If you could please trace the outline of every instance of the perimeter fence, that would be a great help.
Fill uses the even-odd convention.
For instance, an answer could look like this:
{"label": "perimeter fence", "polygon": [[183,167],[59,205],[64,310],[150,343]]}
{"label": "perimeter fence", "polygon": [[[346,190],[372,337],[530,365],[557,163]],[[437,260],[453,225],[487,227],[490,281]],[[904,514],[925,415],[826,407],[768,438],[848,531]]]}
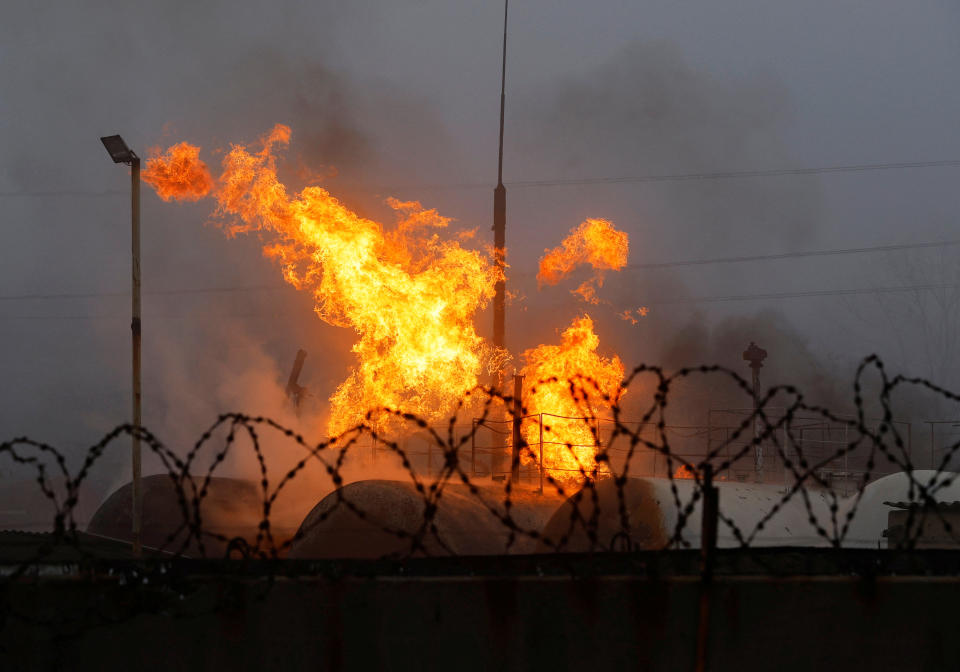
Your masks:
{"label": "perimeter fence", "polygon": [[[270,561],[263,571],[274,572],[283,558],[310,558],[307,542],[327,544],[318,557],[337,557],[336,536],[327,532],[346,517],[379,538],[394,539],[384,554],[398,559],[432,555],[590,552],[602,554],[700,547],[706,577],[716,547],[793,546],[897,548],[904,552],[931,545],[960,546],[957,475],[948,469],[960,447],[960,436],[936,446],[937,463],[930,470],[917,471],[910,427],[894,419],[891,396],[909,387],[960,404],[960,396],[922,379],[888,375],[880,359],[872,355],[861,363],[853,383],[852,415],[806,402],[802,392],[791,385],[772,386],[757,399],[756,408],[713,412],[704,426],[670,426],[664,420],[677,381],[700,377],[705,384],[730,383],[752,401],[752,386],[733,370],[717,366],[687,368],[668,374],[658,367],[637,366],[622,386],[646,389],[649,405],[627,418],[618,400],[603,395],[588,377],[539,381],[536,385],[563,385],[583,415],[532,413],[516,399],[485,387],[469,392],[442,426],[396,409],[379,409],[344,434],[316,444],[270,418],[234,413],[221,414],[185,454],[166,445],[147,428],[121,424],[90,447],[78,469],[72,473],[63,450],[24,436],[0,443],[0,456],[33,471],[38,488],[54,511],[49,539],[19,561],[3,565],[0,585],[41,575],[57,562],[58,548],[71,547],[70,571],[100,561],[78,524],[76,510],[80,489],[109,450],[124,450],[134,434],[165,468],[162,477],[175,513],[165,524],[163,538],[148,545],[147,555],[165,562],[204,557]],[[256,514],[230,525],[208,520],[208,501],[218,486],[218,472],[232,454],[246,450],[254,455],[260,478],[244,495]],[[333,488],[296,528],[281,530],[272,520],[280,496],[312,465],[320,465]],[[406,518],[396,512],[397,493],[388,502],[346,473],[359,461],[392,460],[401,468]],[[297,447],[302,455],[280,473],[270,473],[263,441],[279,437]],[[871,406],[880,417],[868,418],[865,375],[876,375]],[[473,541],[487,535],[493,540],[477,547],[457,543],[463,532]],[[877,476],[895,472],[892,483],[872,493]]]}

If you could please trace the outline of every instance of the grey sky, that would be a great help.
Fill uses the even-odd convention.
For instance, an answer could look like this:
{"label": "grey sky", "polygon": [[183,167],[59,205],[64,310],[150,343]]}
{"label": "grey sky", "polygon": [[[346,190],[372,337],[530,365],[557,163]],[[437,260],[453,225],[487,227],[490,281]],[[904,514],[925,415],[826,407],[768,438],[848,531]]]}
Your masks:
{"label": "grey sky", "polygon": [[[0,249],[0,294],[125,291],[129,283],[127,176],[108,161],[97,137],[119,131],[138,151],[184,138],[209,150],[256,138],[278,121],[292,125],[290,163],[340,171],[326,186],[364,214],[384,216],[383,197],[417,198],[488,236],[495,163],[502,5],[497,2],[360,2],[6,2],[0,27],[0,185],[4,242]],[[959,8],[954,2],[562,2],[514,1],[510,18],[505,180],[525,180],[717,171],[960,158]],[[526,296],[508,314],[509,343],[515,352],[555,337],[584,306],[573,303],[564,286],[538,291],[531,275],[537,258],[585,216],[607,217],[631,234],[631,261],[638,262],[958,238],[958,169],[927,169],[806,177],[508,190],[508,238],[515,287]],[[630,273],[608,278],[606,295],[616,306],[591,309],[607,352],[619,351],[628,364],[663,358],[695,324],[702,344],[688,353],[737,361],[740,352],[719,352],[710,342],[733,342],[763,310],[774,310],[788,363],[770,342],[770,377],[809,379],[816,368],[848,381],[855,359],[877,349],[900,368],[956,384],[958,361],[931,340],[958,319],[957,292],[944,292],[939,305],[916,309],[929,296],[859,297],[673,306],[656,310],[636,328],[615,318],[614,311],[666,298],[956,281],[956,248],[922,253],[817,259]],[[218,410],[272,403],[268,383],[283,377],[298,346],[310,351],[304,376],[321,400],[347,375],[351,335],[317,320],[308,299],[288,291],[145,298],[145,422],[174,443],[191,440]],[[28,434],[75,448],[83,446],[128,416],[128,299],[0,301],[1,435]],[[144,189],[144,275],[145,289],[277,285],[280,278],[254,238],[228,240],[206,222],[211,205],[166,205]],[[491,189],[440,189],[435,186],[481,182]]]}

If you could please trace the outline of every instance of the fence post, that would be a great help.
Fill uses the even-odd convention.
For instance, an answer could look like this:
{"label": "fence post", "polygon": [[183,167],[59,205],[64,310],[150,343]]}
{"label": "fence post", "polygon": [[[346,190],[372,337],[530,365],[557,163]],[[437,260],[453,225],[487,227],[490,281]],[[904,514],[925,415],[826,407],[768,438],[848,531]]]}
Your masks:
{"label": "fence post", "polygon": [[708,463],[703,466],[702,472],[703,476],[703,500],[701,528],[701,571],[705,578],[710,578],[712,574],[714,557],[716,548],[718,524],[718,492],[713,482],[713,465]]}
{"label": "fence post", "polygon": [[696,662],[695,669],[699,672],[704,672],[707,668],[708,642],[710,629],[711,589],[717,538],[718,514],[718,492],[713,483],[713,466],[708,463],[703,466],[702,494],[703,498],[701,526],[701,587],[697,641]]}
{"label": "fence post", "polygon": [[[595,456],[601,453],[602,449],[602,443],[600,437],[600,420],[599,416],[595,418],[595,429],[596,433],[595,446]],[[595,460],[595,466],[596,476],[595,480],[599,478],[599,465]]]}
{"label": "fence post", "polygon": [[471,477],[476,478],[476,464],[475,460],[476,456],[476,441],[477,423],[476,418],[472,418],[471,421],[472,426],[471,437]]}
{"label": "fence post", "polygon": [[539,486],[539,490],[540,494],[543,494],[543,489],[544,473],[545,469],[543,461],[543,415],[541,412],[539,416],[539,477],[540,481]]}
{"label": "fence post", "polygon": [[516,484],[519,483],[520,472],[519,471],[521,452],[523,442],[522,433],[522,415],[523,411],[522,404],[523,381],[524,375],[514,374],[514,391],[512,421],[512,442],[511,475],[511,482]]}

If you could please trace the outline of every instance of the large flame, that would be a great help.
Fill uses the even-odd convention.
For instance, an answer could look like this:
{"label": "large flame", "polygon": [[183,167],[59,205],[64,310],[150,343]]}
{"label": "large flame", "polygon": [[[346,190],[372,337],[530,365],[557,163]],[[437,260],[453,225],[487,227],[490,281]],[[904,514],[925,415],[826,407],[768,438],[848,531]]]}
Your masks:
{"label": "large flame", "polygon": [[172,146],[165,152],[161,154],[158,149],[152,150],[152,155],[147,161],[141,178],[153,187],[159,196],[166,201],[175,200],[198,200],[208,195],[213,187],[213,181],[206,164],[199,159],[200,148],[187,143],[182,142]]}
{"label": "large flame", "polygon": [[[212,193],[221,225],[229,236],[256,231],[264,240],[264,253],[279,264],[287,283],[314,293],[316,313],[330,324],[352,328],[359,338],[353,348],[358,361],[331,397],[330,434],[336,434],[363,421],[370,410],[386,407],[434,421],[444,418],[463,395],[477,385],[483,370],[499,370],[507,354],[493,349],[476,333],[472,318],[492,297],[500,274],[490,257],[440,236],[451,220],[413,201],[388,200],[398,220],[392,229],[357,215],[321,187],[311,186],[292,196],[277,176],[275,150],[290,143],[290,128],[277,124],[254,149],[235,144],[223,158],[221,176],[214,182],[196,147],[182,142],[150,158],[143,176],[163,199],[195,200]],[[543,458],[555,479],[572,483],[596,470],[597,422],[619,400],[624,369],[619,357],[606,358],[597,353],[599,342],[591,318],[579,317],[563,332],[560,345],[540,345],[523,353],[527,413],[543,415]],[[539,283],[556,284],[582,263],[592,266],[596,274],[576,291],[590,301],[603,280],[602,271],[621,269],[627,262],[628,236],[603,219],[587,219],[540,261]],[[527,422],[524,434],[533,448],[541,440],[539,423]],[[385,415],[371,420],[379,430],[389,426]]]}
{"label": "large flame", "polygon": [[[358,216],[321,187],[312,186],[291,197],[277,175],[273,150],[290,142],[290,128],[278,124],[261,142],[257,151],[234,145],[223,159],[223,171],[213,191],[228,235],[257,230],[265,239],[265,254],[279,263],[285,279],[294,286],[314,293],[317,314],[328,323],[354,329],[359,339],[353,348],[359,362],[332,396],[328,431],[334,435],[362,421],[369,410],[384,406],[434,421],[445,417],[454,403],[477,384],[485,366],[501,358],[475,331],[472,316],[492,298],[499,273],[488,257],[437,235],[450,221],[416,202],[388,201],[397,214],[397,227],[387,231],[380,223]],[[155,157],[147,180],[166,198],[195,197],[202,184],[175,180],[164,182],[155,177],[175,170],[169,157],[188,157],[192,172],[177,164],[176,175],[202,175],[198,149]],[[387,420],[381,416],[374,424],[384,429]]]}
{"label": "large flame", "polygon": [[605,270],[619,270],[627,264],[629,247],[627,234],[616,229],[611,222],[603,219],[590,218],[572,230],[559,246],[551,250],[546,250],[540,261],[537,278],[539,284],[555,285],[570,274],[577,267],[585,264],[592,266],[595,271],[593,276],[571,291],[585,301],[592,304],[597,304],[601,302],[596,292],[603,284]]}
{"label": "large flame", "polygon": [[618,357],[606,358],[597,353],[599,340],[590,317],[585,315],[578,318],[562,333],[560,345],[541,345],[523,352],[525,384],[524,406],[528,414],[539,416],[532,422],[527,422],[524,430],[527,443],[536,454],[539,450],[541,428],[539,414],[545,414],[542,421],[543,463],[551,476],[560,481],[577,481],[597,468],[595,457],[599,439],[599,421],[608,415],[611,405],[618,402],[623,392],[621,385],[625,368]]}

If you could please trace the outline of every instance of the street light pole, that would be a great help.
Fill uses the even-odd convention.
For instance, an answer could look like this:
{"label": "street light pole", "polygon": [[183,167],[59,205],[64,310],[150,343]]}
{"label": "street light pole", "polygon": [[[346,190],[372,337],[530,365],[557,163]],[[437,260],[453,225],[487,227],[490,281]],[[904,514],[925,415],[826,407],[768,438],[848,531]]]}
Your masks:
{"label": "street light pole", "polygon": [[131,324],[132,340],[133,433],[132,440],[132,465],[133,507],[132,525],[134,558],[141,556],[142,515],[141,464],[140,436],[141,418],[141,284],[140,257],[140,158],[134,154],[131,163],[132,291],[132,320]]}
{"label": "street light pole", "polygon": [[115,163],[123,163],[131,166],[131,216],[132,270],[132,319],[131,323],[132,343],[132,395],[133,399],[132,440],[132,556],[139,558],[142,552],[142,502],[140,432],[141,428],[141,306],[140,243],[140,158],[130,149],[119,135],[101,137],[102,142]]}

